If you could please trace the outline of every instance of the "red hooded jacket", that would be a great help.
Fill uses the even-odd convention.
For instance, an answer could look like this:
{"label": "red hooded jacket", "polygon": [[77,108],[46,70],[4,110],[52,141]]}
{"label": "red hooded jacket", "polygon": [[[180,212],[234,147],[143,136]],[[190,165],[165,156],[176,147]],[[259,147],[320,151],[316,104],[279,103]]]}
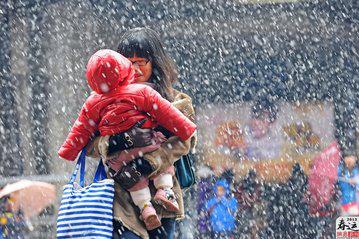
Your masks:
{"label": "red hooded jacket", "polygon": [[60,157],[69,160],[75,160],[80,151],[85,147],[95,132],[99,130],[101,135],[111,135],[126,131],[132,127],[139,121],[143,119],[148,119],[142,127],[147,128],[152,128],[161,125],[184,141],[188,139],[195,133],[196,125],[192,122],[166,100],[157,92],[149,86],[142,84],[131,84],[134,80],[134,72],[130,61],[115,51],[109,50],[100,50],[93,55],[88,62],[86,74],[89,85],[94,90],[84,104],[79,115],[68,136],[58,153]]}

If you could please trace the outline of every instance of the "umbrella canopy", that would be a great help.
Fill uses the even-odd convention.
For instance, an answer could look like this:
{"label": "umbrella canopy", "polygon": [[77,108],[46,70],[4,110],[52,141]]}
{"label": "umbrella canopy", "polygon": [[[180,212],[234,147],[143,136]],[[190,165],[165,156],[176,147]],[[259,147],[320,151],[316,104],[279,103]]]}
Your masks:
{"label": "umbrella canopy", "polygon": [[335,188],[335,184],[338,179],[338,167],[341,157],[339,148],[337,143],[333,141],[328,147],[324,149],[322,153],[315,157],[313,161],[313,166],[310,172],[308,180],[308,187],[310,195],[310,201],[309,201],[311,212],[314,213],[321,209],[325,205],[329,202],[334,193]]}
{"label": "umbrella canopy", "polygon": [[17,212],[20,208],[23,213],[25,218],[29,218],[30,217],[38,214],[45,208],[54,202],[56,198],[56,193],[55,186],[51,184],[43,182],[34,181],[26,180],[21,180],[21,181],[11,184],[6,185],[0,192],[0,198],[9,195],[13,200],[13,210]]}

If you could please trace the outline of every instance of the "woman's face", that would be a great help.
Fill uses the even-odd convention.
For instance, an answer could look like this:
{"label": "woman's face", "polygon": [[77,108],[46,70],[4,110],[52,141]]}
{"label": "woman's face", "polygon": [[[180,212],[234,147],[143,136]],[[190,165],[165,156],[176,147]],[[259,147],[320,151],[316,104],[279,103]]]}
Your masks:
{"label": "woman's face", "polygon": [[135,53],[133,56],[128,58],[132,63],[135,70],[135,82],[138,83],[148,82],[152,74],[152,62],[148,59],[140,57],[137,57]]}

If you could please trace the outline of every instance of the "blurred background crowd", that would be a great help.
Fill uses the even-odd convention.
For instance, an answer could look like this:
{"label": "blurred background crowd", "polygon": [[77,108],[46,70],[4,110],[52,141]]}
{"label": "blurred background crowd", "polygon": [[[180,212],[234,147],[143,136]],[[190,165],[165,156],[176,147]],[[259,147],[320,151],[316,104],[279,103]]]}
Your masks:
{"label": "blurred background crowd", "polygon": [[[222,122],[215,131],[213,144],[207,141],[210,148],[205,154],[203,159],[205,163],[198,167],[197,173],[199,178],[197,189],[193,191],[196,203],[198,233],[197,237],[216,238],[298,238],[328,238],[332,238],[335,234],[335,220],[340,215],[358,215],[357,184],[358,168],[357,163],[351,165],[342,160],[339,152],[341,146],[337,144],[334,136],[335,128],[330,126],[328,122],[324,128],[324,132],[320,132],[320,128],[312,127],[309,109],[314,112],[316,125],[325,119],[319,117],[331,116],[324,112],[326,108],[322,105],[311,105],[297,110],[306,114],[304,122],[295,113],[291,113],[292,120],[284,120],[280,115],[283,111],[280,106],[267,99],[261,99],[250,105],[250,117],[242,125],[237,117],[237,121],[228,120],[224,117],[219,118]],[[348,205],[353,206],[352,211],[347,210]],[[282,124],[278,130],[278,123]],[[283,112],[291,112],[287,109]]]}

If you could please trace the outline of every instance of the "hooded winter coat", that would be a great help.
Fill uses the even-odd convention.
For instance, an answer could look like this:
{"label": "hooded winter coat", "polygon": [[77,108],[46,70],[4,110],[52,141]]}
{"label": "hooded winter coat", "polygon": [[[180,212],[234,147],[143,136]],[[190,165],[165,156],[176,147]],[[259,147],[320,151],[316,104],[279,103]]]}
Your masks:
{"label": "hooded winter coat", "polygon": [[213,232],[224,233],[234,231],[235,227],[235,213],[237,209],[237,202],[235,198],[229,196],[230,191],[228,183],[224,180],[219,180],[215,185],[215,191],[217,194],[217,187],[222,186],[227,194],[219,199],[217,196],[210,199],[206,204],[206,209],[211,210],[210,215],[210,220]]}
{"label": "hooded winter coat", "polygon": [[117,52],[110,50],[100,50],[91,57],[87,66],[87,70],[86,74],[89,85],[94,90],[83,106],[80,113],[65,142],[58,152],[60,157],[69,160],[75,160],[78,154],[87,144],[96,131],[100,132],[101,136],[110,135],[126,131],[143,119],[147,119],[144,128],[152,128],[161,125],[179,138],[184,141],[190,138],[194,133],[197,126],[174,107],[157,92],[147,85],[133,83],[134,77],[134,72],[132,68],[131,62]]}
{"label": "hooded winter coat", "polygon": [[[343,180],[339,180],[338,183],[341,195],[341,205],[345,205],[350,203],[354,203],[356,202],[356,198],[357,186],[350,184],[350,183]],[[338,177],[340,178],[344,178],[345,180],[354,179],[359,176],[359,169],[356,165],[351,172],[347,169],[342,161],[339,165],[338,170]]]}

